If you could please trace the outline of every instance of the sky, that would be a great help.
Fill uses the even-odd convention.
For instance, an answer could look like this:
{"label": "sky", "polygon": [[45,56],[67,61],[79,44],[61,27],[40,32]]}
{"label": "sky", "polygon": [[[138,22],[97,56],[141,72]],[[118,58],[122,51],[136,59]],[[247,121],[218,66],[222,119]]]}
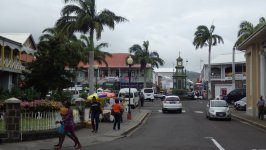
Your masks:
{"label": "sky", "polygon": [[[176,60],[179,55],[183,58],[185,67],[191,71],[200,72],[202,65],[208,63],[208,47],[196,50],[193,44],[194,34],[198,25],[203,25],[210,27],[212,24],[216,27],[214,33],[222,36],[225,43],[212,47],[211,59],[213,59],[221,54],[232,53],[233,46],[237,38],[237,33],[239,29],[239,24],[243,21],[248,21],[255,25],[258,23],[260,17],[266,17],[266,0],[260,0],[252,1],[250,0],[96,0],[96,11],[100,12],[106,8],[118,15],[126,18],[130,21],[117,24],[114,30],[105,27],[101,38],[97,43],[107,42],[109,47],[101,50],[111,53],[128,53],[131,46],[135,44],[142,45],[144,41],[150,41],[149,50],[158,52],[160,57],[166,62],[161,68],[173,68],[176,64]],[[1,0],[0,19],[0,33],[31,33],[37,44],[40,36],[45,28],[53,27],[55,23],[60,17],[60,13],[65,4],[63,0]]]}

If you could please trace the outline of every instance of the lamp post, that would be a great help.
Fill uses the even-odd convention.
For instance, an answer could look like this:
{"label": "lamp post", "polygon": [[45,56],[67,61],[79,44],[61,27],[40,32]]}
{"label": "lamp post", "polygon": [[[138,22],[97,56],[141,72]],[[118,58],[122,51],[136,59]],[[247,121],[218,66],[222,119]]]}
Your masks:
{"label": "lamp post", "polygon": [[131,106],[131,99],[130,101],[131,95],[131,90],[130,92],[131,86],[131,65],[133,64],[133,60],[130,55],[127,60],[127,64],[129,65],[128,75],[129,79],[129,99],[128,108],[129,106],[128,110],[127,119],[130,120],[131,120],[132,116],[131,115],[131,108],[130,110]]}
{"label": "lamp post", "polygon": [[98,72],[98,65],[94,65],[94,67],[96,71],[96,81],[95,86],[96,92],[97,94],[97,84]]}

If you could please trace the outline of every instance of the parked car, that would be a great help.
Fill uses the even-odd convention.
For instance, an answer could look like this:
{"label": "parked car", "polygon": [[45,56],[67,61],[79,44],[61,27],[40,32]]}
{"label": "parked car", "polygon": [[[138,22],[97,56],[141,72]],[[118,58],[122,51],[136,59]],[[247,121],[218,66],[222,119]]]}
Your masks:
{"label": "parked car", "polygon": [[179,97],[177,96],[172,95],[170,96],[165,96],[164,100],[162,102],[162,112],[165,113],[167,111],[176,111],[180,113],[182,113],[182,104]]}
{"label": "parked car", "polygon": [[129,88],[124,88],[120,89],[120,90],[118,94],[118,98],[122,98],[124,95],[125,99],[125,104],[128,105],[129,105],[129,97],[130,99],[130,104],[132,109],[136,108],[139,104],[140,96],[138,90],[135,88],[130,88],[130,95],[129,92]]}
{"label": "parked car", "polygon": [[207,105],[206,110],[206,118],[209,118],[210,120],[215,118],[220,119],[220,118],[223,119],[231,120],[231,113],[227,102],[223,100],[210,100]]}
{"label": "parked car", "polygon": [[238,88],[240,89],[235,89],[233,90],[223,98],[223,99],[227,101],[228,104],[234,104],[234,102],[238,101],[243,98],[246,97],[246,89],[242,88]]}
{"label": "parked car", "polygon": [[187,94],[187,98],[190,99],[192,99],[193,101],[194,97],[194,92],[188,92]]}
{"label": "parked car", "polygon": [[246,108],[247,100],[245,96],[244,98],[243,98],[240,100],[234,103],[234,106],[236,110],[246,110]]}
{"label": "parked car", "polygon": [[159,98],[163,100],[165,96],[164,94],[159,93],[155,93],[154,96],[155,98]]}
{"label": "parked car", "polygon": [[144,100],[154,101],[154,92],[153,88],[145,88],[141,90],[142,93],[144,97]]}

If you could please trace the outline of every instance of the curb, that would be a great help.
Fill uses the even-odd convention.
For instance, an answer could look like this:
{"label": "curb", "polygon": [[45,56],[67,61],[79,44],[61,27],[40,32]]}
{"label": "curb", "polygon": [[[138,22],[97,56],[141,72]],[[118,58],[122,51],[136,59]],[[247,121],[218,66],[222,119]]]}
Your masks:
{"label": "curb", "polygon": [[234,114],[231,114],[233,118],[243,121],[244,121],[253,125],[262,129],[266,130],[266,126],[256,122],[243,118]]}
{"label": "curb", "polygon": [[144,120],[150,115],[150,111],[146,113],[144,114],[146,115],[143,115],[139,122],[134,125],[121,134],[122,136],[126,136],[131,132],[134,130],[143,123]]}

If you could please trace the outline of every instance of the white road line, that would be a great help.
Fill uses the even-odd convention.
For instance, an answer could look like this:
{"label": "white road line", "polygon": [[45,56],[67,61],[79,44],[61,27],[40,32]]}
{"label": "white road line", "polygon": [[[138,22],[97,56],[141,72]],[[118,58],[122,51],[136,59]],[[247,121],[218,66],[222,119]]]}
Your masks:
{"label": "white road line", "polygon": [[202,111],[193,111],[196,113],[201,114],[205,112]]}
{"label": "white road line", "polygon": [[215,139],[211,138],[211,139],[216,146],[219,150],[225,150]]}
{"label": "white road line", "polygon": [[[186,110],[182,110],[182,113],[186,112]],[[162,112],[161,108],[159,111],[158,109],[158,112]]]}

